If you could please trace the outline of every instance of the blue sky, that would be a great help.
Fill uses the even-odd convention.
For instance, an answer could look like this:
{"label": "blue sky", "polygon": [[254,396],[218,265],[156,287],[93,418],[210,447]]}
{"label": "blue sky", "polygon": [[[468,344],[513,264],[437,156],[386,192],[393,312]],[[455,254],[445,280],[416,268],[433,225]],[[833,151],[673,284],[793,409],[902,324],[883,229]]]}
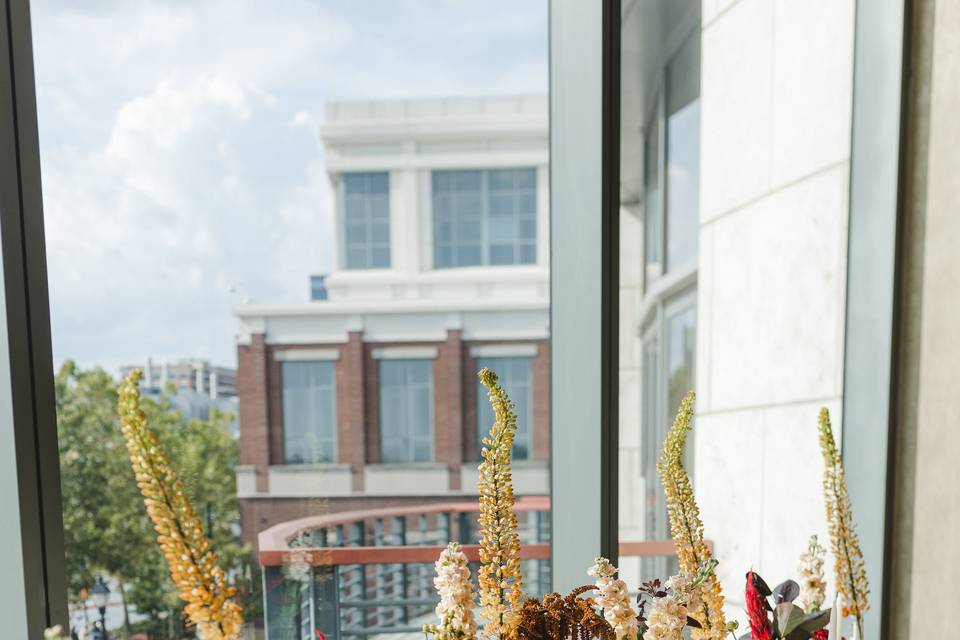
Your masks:
{"label": "blue sky", "polygon": [[111,369],[147,358],[206,357],[227,365],[235,362],[233,305],[244,296],[261,302],[306,300],[309,274],[329,270],[332,202],[316,131],[326,100],[531,93],[547,91],[547,0],[286,0],[274,3],[239,0],[126,0],[122,2],[47,0],[32,3],[54,354],[57,365],[67,358]]}

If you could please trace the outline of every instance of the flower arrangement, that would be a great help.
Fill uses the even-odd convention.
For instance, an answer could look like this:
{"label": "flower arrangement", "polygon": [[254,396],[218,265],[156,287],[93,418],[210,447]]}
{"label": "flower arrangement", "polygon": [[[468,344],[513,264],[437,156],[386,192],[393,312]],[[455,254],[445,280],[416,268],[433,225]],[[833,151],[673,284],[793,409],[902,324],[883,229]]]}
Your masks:
{"label": "flower arrangement", "polygon": [[[657,578],[640,585],[636,611],[631,604],[626,583],[617,577],[617,569],[607,558],[598,558],[587,572],[596,582],[578,587],[565,596],[553,592],[540,599],[524,597],[510,456],[517,428],[515,406],[490,369],[478,372],[494,411],[494,423],[484,440],[478,478],[481,569],[478,573],[480,616],[485,623],[482,636],[500,640],[681,640],[688,629],[692,640],[721,640],[735,632],[737,624],[724,618],[724,598],[689,476],[683,465],[684,448],[693,424],[694,392],[686,394],[663,446],[657,469],[665,493],[670,528],[681,570],[662,584]],[[186,603],[185,612],[203,640],[234,640],[243,625],[242,613],[197,515],[155,434],[150,430],[140,404],[139,371],[132,372],[120,387],[119,411],[131,465],[175,584]],[[752,569],[746,573],[745,597],[751,640],[837,640],[837,610],[820,610],[827,594],[823,568],[825,551],[813,535],[797,569],[800,583],[788,579],[772,590]],[[819,415],[820,443],[825,465],[824,490],[839,600],[843,600],[843,615],[855,616],[857,637],[863,638],[863,613],[867,610],[869,590],[842,467],[826,408]],[[480,636],[473,611],[474,597],[467,557],[458,543],[450,543],[435,563],[438,624],[423,626],[424,632],[438,640],[475,640]],[[45,637],[60,637],[62,629],[49,629]]]}
{"label": "flower arrangement", "polygon": [[[736,633],[737,623],[725,619],[723,591],[716,573],[717,562],[705,540],[703,524],[682,456],[693,424],[694,392],[690,392],[683,398],[656,465],[666,497],[670,528],[681,570],[663,583],[657,578],[641,584],[635,610],[631,604],[627,584],[617,577],[617,567],[601,556],[587,572],[596,582],[576,588],[565,596],[553,592],[540,599],[522,597],[522,580],[511,471],[511,451],[516,429],[514,406],[491,370],[478,372],[493,407],[495,419],[484,445],[479,471],[481,567],[478,574],[484,637],[508,640],[682,640],[687,632],[692,640],[721,640]],[[746,573],[745,597],[750,633],[742,637],[752,640],[838,640],[835,609],[821,609],[827,594],[824,574],[825,550],[813,535],[797,569],[800,582],[786,580],[773,589],[752,569]],[[820,437],[825,463],[824,486],[838,588],[847,613],[857,617],[858,638],[862,638],[862,613],[867,609],[867,583],[840,460],[826,409],[820,413]],[[424,631],[438,640],[474,640],[478,634],[472,611],[473,597],[467,560],[459,545],[452,542],[437,560],[435,585],[441,600],[436,610],[440,624],[424,626]]]}
{"label": "flower arrangement", "polygon": [[130,462],[148,514],[158,534],[157,540],[169,567],[171,577],[186,605],[185,612],[203,640],[232,640],[238,637],[243,623],[242,608],[234,601],[235,590],[227,584],[224,573],[204,531],[202,524],[155,433],[148,427],[141,403],[139,384],[141,372],[136,369],[127,376],[120,388],[119,409],[122,431],[126,441]]}

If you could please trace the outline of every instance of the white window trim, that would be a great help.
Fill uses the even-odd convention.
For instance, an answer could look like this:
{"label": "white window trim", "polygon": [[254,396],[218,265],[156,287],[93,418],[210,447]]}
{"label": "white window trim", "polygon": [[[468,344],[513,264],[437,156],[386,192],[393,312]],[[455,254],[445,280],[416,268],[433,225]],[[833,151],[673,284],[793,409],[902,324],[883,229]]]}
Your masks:
{"label": "white window trim", "polygon": [[340,350],[335,348],[327,348],[325,349],[289,349],[276,351],[274,355],[276,361],[338,361],[340,358]]}
{"label": "white window trim", "polygon": [[408,347],[400,346],[396,347],[385,347],[373,349],[372,354],[373,359],[378,360],[407,359],[437,359],[439,352],[438,347],[422,346],[412,346]]}
{"label": "white window trim", "polygon": [[539,352],[539,348],[537,344],[529,343],[524,344],[513,344],[479,345],[470,348],[470,356],[474,358],[503,357],[526,357],[533,358],[537,356]]}

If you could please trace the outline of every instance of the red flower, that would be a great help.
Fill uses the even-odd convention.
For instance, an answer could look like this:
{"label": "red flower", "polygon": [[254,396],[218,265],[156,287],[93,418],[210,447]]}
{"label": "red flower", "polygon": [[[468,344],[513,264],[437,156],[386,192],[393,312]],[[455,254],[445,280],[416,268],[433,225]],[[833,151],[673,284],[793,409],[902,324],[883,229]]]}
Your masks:
{"label": "red flower", "polygon": [[324,633],[318,629],[315,629],[315,635],[318,640],[327,640],[327,639]]}
{"label": "red flower", "polygon": [[828,640],[828,630],[824,628],[816,631],[813,634],[813,638],[816,640]]}
{"label": "red flower", "polygon": [[755,575],[751,570],[747,575],[745,596],[747,612],[749,618],[751,635],[751,640],[772,640],[772,631],[771,624],[767,616],[766,602],[765,598],[759,591],[754,580]]}

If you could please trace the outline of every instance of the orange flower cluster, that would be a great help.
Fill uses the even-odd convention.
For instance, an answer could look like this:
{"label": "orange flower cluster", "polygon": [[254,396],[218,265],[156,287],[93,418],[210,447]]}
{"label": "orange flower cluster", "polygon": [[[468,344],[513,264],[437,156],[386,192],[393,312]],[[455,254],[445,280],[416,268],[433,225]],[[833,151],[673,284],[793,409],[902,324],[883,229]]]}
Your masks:
{"label": "orange flower cluster", "polygon": [[196,625],[202,640],[233,640],[238,637],[243,624],[242,609],[233,599],[236,590],[227,585],[224,573],[204,531],[200,520],[184,491],[181,483],[155,433],[149,429],[141,404],[139,384],[142,373],[135,369],[120,386],[119,409],[122,431],[125,438],[132,468],[149,516],[158,534],[157,539],[168,565],[172,579],[186,605],[185,611],[191,624]]}
{"label": "orange flower cluster", "polygon": [[613,629],[597,610],[593,599],[588,597],[580,598],[582,594],[594,589],[594,585],[584,585],[573,590],[566,597],[556,593],[546,594],[542,601],[532,598],[526,599],[519,611],[516,627],[516,640],[615,640],[616,635]]}

